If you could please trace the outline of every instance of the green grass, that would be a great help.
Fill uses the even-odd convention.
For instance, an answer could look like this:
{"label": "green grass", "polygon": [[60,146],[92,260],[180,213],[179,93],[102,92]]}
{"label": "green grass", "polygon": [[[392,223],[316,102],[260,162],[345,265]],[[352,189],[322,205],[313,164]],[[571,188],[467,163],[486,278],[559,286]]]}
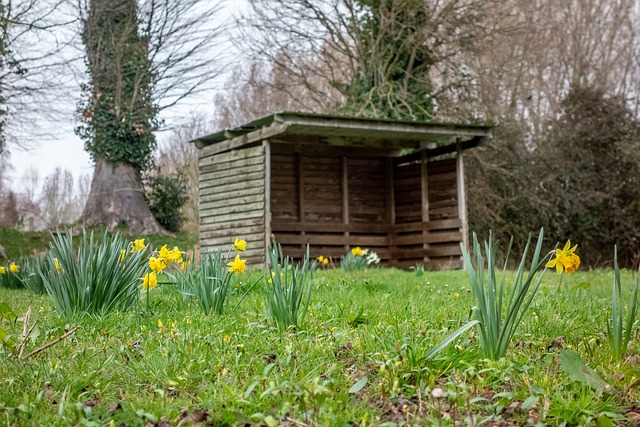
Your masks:
{"label": "green grass", "polygon": [[[30,359],[18,360],[7,347],[0,347],[0,425],[110,425],[143,426],[166,419],[170,426],[205,416],[209,425],[359,425],[478,425],[489,420],[500,425],[592,425],[603,414],[624,420],[627,412],[638,411],[639,391],[635,382],[640,375],[640,360],[637,356],[619,362],[611,355],[605,334],[613,278],[610,270],[579,272],[565,278],[559,291],[557,276],[547,273],[541,289],[516,334],[506,357],[495,362],[482,358],[476,336],[461,338],[432,360],[423,359],[430,349],[468,319],[472,302],[467,272],[428,272],[423,275],[386,269],[346,273],[338,271],[317,272],[310,309],[299,331],[282,333],[264,319],[264,291],[256,286],[231,316],[202,315],[196,303],[186,304],[167,286],[152,290],[152,314],[137,309],[104,317],[78,317],[71,320],[61,320],[46,296],[33,295],[27,291],[0,289],[0,302],[8,302],[19,316],[31,307],[38,326],[27,346],[27,352],[57,337],[73,326],[82,326],[73,336]],[[587,364],[616,389],[611,395],[570,380],[559,365],[559,353],[563,347],[577,351]],[[18,342],[23,323],[1,321],[0,327],[7,329]],[[628,352],[636,355],[640,350],[637,321]],[[252,283],[261,272],[254,271],[240,277],[244,283]],[[631,273],[623,271],[623,283],[632,283]],[[440,399],[431,396],[435,388],[443,390]]]}
{"label": "green grass", "polygon": [[[35,252],[39,252],[48,249],[50,240],[50,236],[49,231],[22,231],[6,227],[0,226],[0,243],[5,249],[7,255],[10,260],[17,260],[21,257],[31,255]],[[159,249],[162,245],[167,244],[170,249],[177,245],[182,250],[187,250],[195,247],[198,243],[198,237],[197,233],[182,230],[171,235],[161,235],[155,234],[145,236],[146,242]],[[100,236],[103,230],[97,229],[95,231],[96,236]],[[131,236],[132,240],[140,236]]]}
{"label": "green grass", "polygon": [[7,257],[14,260],[24,256],[30,256],[36,251],[40,251],[47,247],[50,240],[50,236],[48,231],[22,231],[11,228],[0,226],[0,243],[5,249]]}

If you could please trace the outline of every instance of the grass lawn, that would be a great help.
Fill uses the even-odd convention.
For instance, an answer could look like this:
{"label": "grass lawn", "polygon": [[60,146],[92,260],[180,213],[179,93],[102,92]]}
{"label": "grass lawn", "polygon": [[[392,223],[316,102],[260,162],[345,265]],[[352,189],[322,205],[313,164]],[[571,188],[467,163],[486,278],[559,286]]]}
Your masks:
{"label": "grass lawn", "polygon": [[[0,425],[170,426],[187,425],[343,426],[446,425],[596,425],[631,424],[640,417],[638,321],[626,360],[616,361],[610,354],[605,325],[610,308],[612,270],[578,272],[564,279],[560,290],[557,276],[548,271],[541,289],[514,338],[506,358],[493,362],[482,357],[475,334],[466,334],[432,360],[423,359],[430,349],[468,319],[473,302],[465,271],[416,273],[385,269],[347,273],[340,270],[317,272],[311,307],[300,331],[283,333],[266,323],[263,311],[264,294],[257,286],[232,314],[204,316],[195,304],[185,304],[169,286],[151,290],[151,314],[142,308],[101,318],[60,319],[47,296],[36,296],[27,291],[0,289],[0,302],[8,302],[16,313],[25,313],[29,306],[38,325],[26,347],[26,353],[60,336],[71,327],[82,326],[71,337],[29,359],[19,361],[7,347],[0,347]],[[560,366],[559,353],[563,348],[576,350],[590,367],[614,387],[610,390],[594,389],[570,379]],[[10,324],[1,323],[20,342],[22,321]],[[632,274],[624,271],[623,282],[631,295]],[[247,284],[261,272],[254,271],[240,277]]]}
{"label": "grass lawn", "polygon": [[[34,252],[40,252],[49,248],[50,234],[49,230],[39,231],[24,231],[5,227],[0,225],[0,243],[5,249],[7,257],[11,260],[18,261],[20,257],[33,255]],[[151,244],[154,248],[158,248],[167,243],[168,247],[178,246],[184,249],[190,249],[197,245],[198,241],[197,233],[182,230],[170,235],[164,235],[154,234],[145,236],[147,242]],[[98,241],[102,234],[102,230],[96,229],[95,231]]]}

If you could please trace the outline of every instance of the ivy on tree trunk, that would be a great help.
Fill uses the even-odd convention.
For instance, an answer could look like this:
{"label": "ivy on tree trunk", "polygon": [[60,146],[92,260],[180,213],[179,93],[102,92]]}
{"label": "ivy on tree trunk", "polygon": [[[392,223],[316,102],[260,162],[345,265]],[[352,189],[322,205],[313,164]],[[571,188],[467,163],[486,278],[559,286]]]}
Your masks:
{"label": "ivy on tree trunk", "polygon": [[84,23],[83,40],[86,48],[90,82],[84,87],[85,97],[79,107],[82,123],[77,129],[78,135],[84,140],[85,148],[91,155],[95,163],[95,171],[90,193],[83,215],[83,223],[88,226],[105,225],[111,228],[120,225],[126,225],[131,233],[160,233],[162,229],[145,203],[140,174],[151,167],[153,150],[157,144],[153,132],[157,127],[157,108],[153,101],[152,94],[155,77],[152,72],[149,56],[149,39],[140,34],[136,0],[91,0]]}

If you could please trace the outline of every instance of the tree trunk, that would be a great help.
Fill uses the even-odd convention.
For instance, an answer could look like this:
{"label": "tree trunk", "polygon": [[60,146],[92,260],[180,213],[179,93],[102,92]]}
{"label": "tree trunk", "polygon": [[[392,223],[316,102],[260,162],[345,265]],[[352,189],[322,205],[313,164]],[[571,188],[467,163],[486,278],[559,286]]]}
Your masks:
{"label": "tree trunk", "polygon": [[168,234],[154,217],[144,199],[142,186],[137,172],[133,166],[124,163],[113,165],[106,161],[103,157],[95,156],[95,169],[90,192],[82,217],[83,226],[106,226],[110,231],[120,225],[126,225],[130,234],[141,235],[156,233]]}

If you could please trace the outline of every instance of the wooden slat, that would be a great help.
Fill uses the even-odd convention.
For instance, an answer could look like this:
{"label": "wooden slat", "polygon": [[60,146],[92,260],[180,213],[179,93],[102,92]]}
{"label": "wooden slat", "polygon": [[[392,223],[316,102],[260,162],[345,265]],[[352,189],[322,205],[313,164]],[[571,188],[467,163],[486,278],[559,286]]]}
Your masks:
{"label": "wooden slat", "polygon": [[428,252],[430,257],[458,256],[462,255],[461,249],[458,242],[458,244],[453,244],[442,246],[431,246]]}
{"label": "wooden slat", "polygon": [[219,238],[223,237],[228,239],[232,242],[236,237],[240,239],[244,239],[248,236],[250,236],[263,233],[264,229],[264,225],[262,224],[248,226],[229,228],[219,228],[207,230],[201,230],[200,233],[201,238]]}
{"label": "wooden slat", "polygon": [[[239,190],[239,183],[234,183],[225,185],[217,186],[213,184],[209,184],[205,187],[199,187],[200,196],[212,194],[233,193]],[[264,179],[255,179],[257,180],[245,181],[242,182],[242,189],[244,190],[256,188],[260,188],[262,190],[264,187]]]}
{"label": "wooden slat", "polygon": [[[245,256],[251,255],[252,252],[259,251],[263,250],[264,241],[263,232],[250,235],[242,235],[243,239],[247,241],[247,249],[245,252]],[[222,236],[218,237],[211,237],[206,240],[206,244],[211,247],[217,247],[222,248],[225,250],[229,250],[233,245],[234,240],[226,236]]]}
{"label": "wooden slat", "polygon": [[238,204],[231,205],[221,204],[217,206],[210,206],[205,210],[201,216],[201,218],[214,217],[226,215],[231,215],[235,214],[239,216],[245,212],[254,211],[263,211],[265,205],[263,196],[258,201],[250,204]]}
{"label": "wooden slat", "polygon": [[274,233],[279,242],[283,244],[298,244],[323,245],[330,246],[335,245],[364,246],[362,247],[381,246],[389,246],[389,240],[388,236],[384,236],[342,235],[320,235],[307,233],[306,235],[291,235]]}
{"label": "wooden slat", "polygon": [[264,218],[264,212],[261,208],[260,210],[243,212],[240,216],[237,213],[224,215],[209,216],[201,217],[201,225],[214,224],[223,224],[236,221],[242,219],[247,219]]}
{"label": "wooden slat", "polygon": [[276,222],[272,222],[272,229],[283,232],[287,231],[292,232],[308,231],[309,232],[339,232],[362,233],[389,233],[391,227],[387,225],[379,224],[362,225],[352,224],[347,225],[339,223],[316,223],[318,224],[308,223]]}
{"label": "wooden slat", "polygon": [[264,152],[262,145],[254,147],[220,154],[210,153],[205,149],[200,152],[199,161],[199,166],[207,166],[215,164],[220,164],[240,161],[255,157],[263,157]]}
{"label": "wooden slat", "polygon": [[254,156],[228,162],[224,162],[208,164],[199,164],[199,173],[215,173],[224,171],[248,168],[263,164],[263,156]]}
{"label": "wooden slat", "polygon": [[[262,216],[252,218],[245,218],[233,222],[234,228],[240,229],[244,227],[258,226],[264,226],[264,217]],[[218,230],[224,230],[228,229],[227,227],[218,223],[210,223],[208,224],[201,224],[199,228],[201,233]]]}
{"label": "wooden slat", "polygon": [[[234,177],[236,182],[239,181],[245,180],[245,176],[251,173],[255,173],[262,172],[264,175],[264,165],[260,163],[256,163],[249,165],[242,165],[232,168],[212,170],[199,170],[199,181],[215,180],[218,179],[226,183],[230,181],[229,178]],[[255,158],[259,160],[261,158]]]}
{"label": "wooden slat", "polygon": [[242,195],[234,197],[229,197],[225,199],[212,200],[204,197],[200,202],[200,209],[204,209],[212,213],[221,208],[235,206],[254,206],[258,203],[262,203],[263,207],[265,198],[264,194],[254,194],[252,195]]}
{"label": "wooden slat", "polygon": [[243,189],[242,195],[238,196],[236,192],[210,193],[201,195],[200,200],[201,206],[203,203],[224,202],[234,199],[238,198],[257,197],[264,197],[264,189],[261,187],[255,186],[257,187],[252,187]]}
{"label": "wooden slat", "polygon": [[425,229],[430,230],[438,230],[453,229],[461,227],[461,223],[460,219],[454,218],[456,219],[448,219],[444,220],[432,221],[426,224],[420,222],[416,222],[407,224],[399,224],[395,226],[395,232],[399,233],[404,232],[416,231]]}

